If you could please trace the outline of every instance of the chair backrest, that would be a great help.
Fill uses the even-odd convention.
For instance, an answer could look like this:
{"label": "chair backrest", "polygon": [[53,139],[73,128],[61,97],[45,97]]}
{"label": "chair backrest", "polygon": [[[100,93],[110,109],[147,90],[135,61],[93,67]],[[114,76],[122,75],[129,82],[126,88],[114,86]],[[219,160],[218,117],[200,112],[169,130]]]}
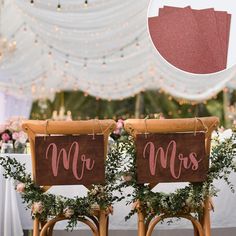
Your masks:
{"label": "chair backrest", "polygon": [[[150,183],[153,188],[158,182],[200,182],[205,180],[209,164],[209,160],[211,137],[212,132],[216,129],[219,123],[219,119],[216,117],[205,117],[203,118],[173,119],[129,119],[125,121],[125,128],[127,132],[135,138],[137,159],[137,174],[138,182],[143,183]],[[183,174],[180,178],[181,170]],[[176,161],[178,158],[178,164]]]}
{"label": "chair backrest", "polygon": [[[28,134],[30,143],[32,159],[32,168],[33,180],[37,182],[37,166],[39,163],[35,156],[38,155],[45,155],[45,152],[50,154],[57,153],[52,158],[54,161],[54,165],[53,174],[57,174],[58,169],[61,165],[66,170],[70,164],[70,155],[73,159],[79,151],[82,150],[91,154],[94,148],[98,148],[99,145],[103,144],[103,149],[101,153],[106,157],[108,138],[111,132],[115,129],[116,125],[115,121],[111,120],[99,120],[77,121],[54,121],[48,120],[44,121],[34,120],[28,120],[22,124],[23,130]],[[86,156],[82,153],[79,159],[76,157],[77,159],[73,164],[76,169],[77,162],[82,160],[82,165],[89,169],[91,166],[91,161],[86,161]],[[42,187],[45,191],[51,187],[46,185]],[[103,141],[99,143],[92,143],[96,139]],[[84,184],[88,188],[92,183]],[[99,154],[99,148],[95,151]],[[77,145],[81,142],[83,143],[79,146]],[[44,153],[42,154],[41,150],[44,150]],[[62,176],[61,181],[64,181]],[[47,150],[45,151],[45,149],[47,145]],[[58,146],[60,150],[57,150]],[[76,184],[74,182],[70,184]]]}

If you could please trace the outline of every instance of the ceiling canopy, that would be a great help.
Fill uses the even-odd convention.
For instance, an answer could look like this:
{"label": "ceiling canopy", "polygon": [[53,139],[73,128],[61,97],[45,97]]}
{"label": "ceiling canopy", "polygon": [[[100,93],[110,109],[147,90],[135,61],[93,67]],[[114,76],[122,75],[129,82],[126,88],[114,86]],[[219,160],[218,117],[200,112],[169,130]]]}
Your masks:
{"label": "ceiling canopy", "polygon": [[[113,0],[90,0],[86,6],[83,0],[68,0],[60,1],[60,8],[56,9],[59,1],[35,0],[33,6],[30,1],[18,0],[6,0],[1,7],[1,35],[16,46],[12,53],[4,53],[0,63],[0,89],[6,93],[35,98],[51,97],[59,90],[81,90],[96,97],[106,99],[123,99],[147,89],[162,89],[174,96],[192,101],[202,101],[213,96],[225,87],[227,82],[233,79],[236,74],[236,68],[233,67],[226,71],[210,75],[196,75],[183,72],[170,65],[154,50],[147,31],[147,16],[148,0],[131,0],[127,1]],[[231,86],[235,86],[235,82],[231,82]]]}

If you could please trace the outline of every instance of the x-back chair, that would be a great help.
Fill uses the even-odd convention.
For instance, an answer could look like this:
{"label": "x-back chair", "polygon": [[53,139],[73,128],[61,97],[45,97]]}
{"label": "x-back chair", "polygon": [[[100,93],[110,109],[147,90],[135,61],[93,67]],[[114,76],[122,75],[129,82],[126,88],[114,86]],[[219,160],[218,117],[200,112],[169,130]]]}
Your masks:
{"label": "x-back chair", "polygon": [[[206,117],[204,118],[175,119],[152,119],[148,120],[140,119],[129,119],[125,121],[125,127],[126,131],[136,139],[138,134],[153,133],[164,133],[162,134],[170,133],[201,132],[201,131],[205,132],[205,149],[206,157],[208,158],[210,154],[211,134],[217,127],[219,123],[219,119],[216,117]],[[138,236],[151,236],[154,229],[157,224],[165,218],[176,217],[184,218],[189,220],[192,222],[194,229],[194,236],[210,236],[211,234],[210,220],[211,200],[208,196],[205,198],[203,207],[202,212],[192,212],[188,214],[184,214],[180,212],[176,215],[167,215],[164,213],[147,220],[145,210],[142,206],[142,202],[138,201]],[[158,183],[158,180],[156,183],[149,183],[152,190]],[[197,213],[198,219],[194,218],[191,213]]]}
{"label": "x-back chair", "polygon": [[[35,139],[36,136],[42,135],[46,136],[51,135],[71,135],[94,134],[104,134],[104,153],[106,158],[108,138],[111,132],[115,129],[116,125],[115,121],[111,120],[100,120],[78,121],[46,121],[30,120],[23,123],[23,127],[24,131],[28,134],[30,143],[32,159],[32,170],[33,180],[36,180],[36,174]],[[108,236],[108,219],[109,215],[108,211],[100,210],[95,210],[93,216],[89,218],[79,219],[78,220],[89,226],[94,236]],[[69,220],[64,216],[59,215],[46,222],[42,222],[36,217],[33,224],[33,236],[51,236],[53,233],[53,228],[56,223],[63,220]],[[42,189],[45,193],[51,186],[41,186]],[[84,186],[89,189],[91,186]]]}

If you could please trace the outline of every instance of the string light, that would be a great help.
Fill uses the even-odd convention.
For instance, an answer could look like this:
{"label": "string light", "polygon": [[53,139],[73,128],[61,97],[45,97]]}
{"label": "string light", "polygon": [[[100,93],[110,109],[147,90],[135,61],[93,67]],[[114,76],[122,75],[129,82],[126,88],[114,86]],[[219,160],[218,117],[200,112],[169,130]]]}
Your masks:
{"label": "string light", "polygon": [[123,49],[124,48],[120,49],[120,53],[121,53],[120,57],[123,58],[124,56]]}
{"label": "string light", "polygon": [[69,63],[69,61],[67,59],[65,62],[65,66],[68,67]]}
{"label": "string light", "polygon": [[137,37],[136,39],[136,47],[139,47],[140,45]]}
{"label": "string light", "polygon": [[58,0],[57,11],[61,11],[61,5],[59,1]]}
{"label": "string light", "polygon": [[84,58],[84,62],[83,67],[86,68],[87,68],[87,58]]}
{"label": "string light", "polygon": [[106,57],[104,55],[103,57],[103,61],[102,65],[105,66],[106,66],[106,60],[105,62]]}

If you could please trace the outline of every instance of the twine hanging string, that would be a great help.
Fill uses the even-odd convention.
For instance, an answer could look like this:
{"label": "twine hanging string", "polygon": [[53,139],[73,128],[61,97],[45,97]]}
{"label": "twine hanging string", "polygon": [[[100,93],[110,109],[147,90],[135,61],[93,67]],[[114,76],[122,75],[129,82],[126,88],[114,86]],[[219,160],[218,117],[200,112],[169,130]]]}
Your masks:
{"label": "twine hanging string", "polygon": [[196,136],[197,130],[197,125],[198,121],[201,123],[205,130],[205,131],[203,132],[208,133],[209,129],[208,128],[205,124],[201,118],[199,118],[195,117],[194,128],[194,136]]}
{"label": "twine hanging string", "polygon": [[97,123],[100,129],[101,134],[103,135],[107,133],[107,131],[111,129],[112,125],[112,124],[108,126],[104,131],[100,122],[100,120],[96,119],[94,119],[93,122],[93,141],[95,138],[95,127],[96,123]]}
{"label": "twine hanging string", "polygon": [[93,133],[92,134],[93,138],[91,139],[95,140],[95,118],[93,121]]}
{"label": "twine hanging string", "polygon": [[50,134],[48,134],[48,127],[50,119],[47,119],[45,122],[45,132],[44,141],[46,141],[46,137],[49,135],[50,137]]}
{"label": "twine hanging string", "polygon": [[145,139],[147,139],[148,130],[147,127],[147,121],[148,117],[147,116],[144,120],[145,128]]}

